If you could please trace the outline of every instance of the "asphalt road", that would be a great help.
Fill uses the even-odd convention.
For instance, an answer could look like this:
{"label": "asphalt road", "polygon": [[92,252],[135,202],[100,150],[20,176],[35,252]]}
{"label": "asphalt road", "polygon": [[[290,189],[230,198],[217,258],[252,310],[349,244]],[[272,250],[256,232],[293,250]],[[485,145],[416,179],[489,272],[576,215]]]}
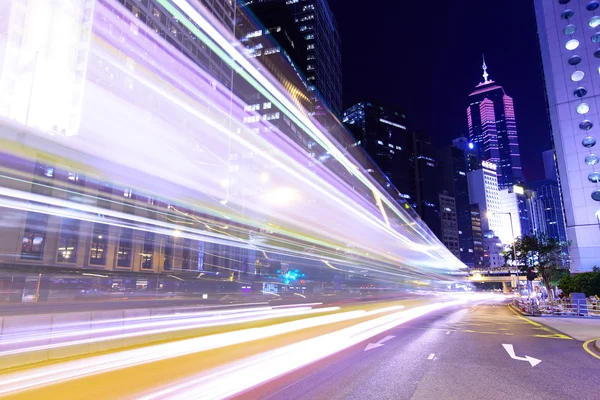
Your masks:
{"label": "asphalt road", "polygon": [[[585,352],[581,342],[518,316],[504,304],[492,303],[446,309],[409,322],[352,348],[239,395],[237,399],[305,400],[460,399],[598,399],[600,395],[600,360]],[[512,344],[516,357],[528,356],[542,361],[533,367],[527,360],[512,359],[503,344]],[[365,350],[368,343],[375,343],[386,338],[382,345]]]}

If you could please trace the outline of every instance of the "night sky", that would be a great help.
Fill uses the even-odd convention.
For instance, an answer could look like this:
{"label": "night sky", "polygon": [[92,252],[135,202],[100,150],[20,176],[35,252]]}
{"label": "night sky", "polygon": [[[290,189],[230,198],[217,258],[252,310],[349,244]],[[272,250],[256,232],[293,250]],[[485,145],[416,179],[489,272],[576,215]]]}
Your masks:
{"label": "night sky", "polygon": [[469,95],[477,84],[482,81],[481,54],[485,53],[490,79],[503,86],[507,94],[514,99],[523,167],[527,180],[543,179],[541,152],[550,146],[550,130],[546,108],[541,65],[538,50],[533,2],[526,0],[465,0],[450,2],[444,0],[412,1],[371,0],[367,3],[356,0],[328,0],[339,25],[342,44],[344,104],[348,106],[364,98],[370,98],[397,105],[405,111],[411,128],[430,134],[436,146],[450,145],[452,139],[467,134],[466,110]]}

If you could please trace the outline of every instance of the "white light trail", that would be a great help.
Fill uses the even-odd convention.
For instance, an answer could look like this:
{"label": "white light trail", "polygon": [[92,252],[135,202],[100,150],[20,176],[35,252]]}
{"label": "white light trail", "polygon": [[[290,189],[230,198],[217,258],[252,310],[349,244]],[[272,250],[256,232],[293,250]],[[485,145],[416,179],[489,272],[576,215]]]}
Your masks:
{"label": "white light trail", "polygon": [[[117,353],[91,357],[79,360],[70,361],[59,364],[45,366],[5,375],[0,382],[0,395],[21,391],[58,382],[80,378],[85,376],[177,357],[189,354],[216,349],[285,334],[301,330],[376,315],[401,309],[405,306],[400,305],[370,311],[358,310],[293,321],[264,327],[241,330],[146,347],[139,349],[127,350]],[[335,311],[338,307],[332,307],[326,311]],[[325,310],[325,309],[310,310],[316,312]]]}
{"label": "white light trail", "polygon": [[464,302],[458,300],[446,303],[439,303],[418,307],[384,316],[371,320],[334,332],[271,351],[230,364],[213,373],[208,373],[199,378],[190,380],[140,398],[144,400],[167,399],[184,399],[207,400],[224,399],[241,393],[266,382],[342,351],[414,319],[449,306],[460,304]]}

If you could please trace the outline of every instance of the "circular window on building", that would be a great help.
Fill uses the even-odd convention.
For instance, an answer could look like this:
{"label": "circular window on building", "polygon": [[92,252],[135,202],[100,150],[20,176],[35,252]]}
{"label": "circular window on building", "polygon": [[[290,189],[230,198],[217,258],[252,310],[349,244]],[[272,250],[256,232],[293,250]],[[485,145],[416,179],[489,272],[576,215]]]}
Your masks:
{"label": "circular window on building", "polygon": [[571,80],[575,82],[577,82],[581,81],[584,77],[585,75],[583,71],[578,71],[580,70],[573,72],[571,75]]}
{"label": "circular window on building", "polygon": [[597,191],[592,192],[591,196],[593,200],[598,201],[600,201],[600,190],[595,190]]}
{"label": "circular window on building", "polygon": [[593,123],[592,122],[588,120],[584,120],[579,124],[579,128],[582,130],[589,130],[593,127]]}
{"label": "circular window on building", "polygon": [[568,50],[574,50],[578,48],[579,46],[579,41],[576,39],[572,39],[568,41],[567,41],[565,45],[565,48]]}
{"label": "circular window on building", "polygon": [[588,136],[582,140],[582,145],[587,148],[591,148],[596,145],[596,140],[594,137]]}
{"label": "circular window on building", "polygon": [[[586,5],[586,9],[589,11],[593,11],[599,8],[600,7],[600,3],[597,1],[591,1]],[[568,3],[563,3],[565,4],[569,3],[567,2]]]}
{"label": "circular window on building", "polygon": [[589,112],[590,108],[590,106],[586,103],[580,103],[577,107],[576,109],[577,113],[583,115]]}
{"label": "circular window on building", "polygon": [[600,172],[598,172],[594,171],[596,172],[591,172],[588,176],[588,180],[593,183],[599,183],[600,181]]}
{"label": "circular window on building", "polygon": [[558,0],[559,4],[560,4],[564,5],[569,3],[571,1],[569,0]]}
{"label": "circular window on building", "polygon": [[585,96],[587,94],[587,90],[583,87],[578,87],[573,93],[575,96],[580,98]]}
{"label": "circular window on building", "polygon": [[593,16],[589,21],[589,26],[593,28],[595,28],[600,25],[600,16]]}
{"label": "circular window on building", "polygon": [[592,42],[596,43],[600,43],[600,32],[596,32],[598,33],[593,34],[591,38]]}
{"label": "circular window on building", "polygon": [[[575,65],[579,64],[582,60],[580,56],[576,55],[569,57],[568,63],[571,65]],[[598,50],[597,51],[600,59],[600,49]]]}
{"label": "circular window on building", "polygon": [[573,34],[576,30],[576,29],[575,25],[569,24],[571,25],[567,25],[563,30],[563,31],[565,35],[569,35]]}
{"label": "circular window on building", "polygon": [[561,13],[561,18],[567,20],[573,17],[574,13],[572,10],[568,9]]}
{"label": "circular window on building", "polygon": [[591,155],[586,156],[585,160],[586,164],[590,165],[590,166],[598,164],[599,158],[598,156],[594,154],[589,154]]}

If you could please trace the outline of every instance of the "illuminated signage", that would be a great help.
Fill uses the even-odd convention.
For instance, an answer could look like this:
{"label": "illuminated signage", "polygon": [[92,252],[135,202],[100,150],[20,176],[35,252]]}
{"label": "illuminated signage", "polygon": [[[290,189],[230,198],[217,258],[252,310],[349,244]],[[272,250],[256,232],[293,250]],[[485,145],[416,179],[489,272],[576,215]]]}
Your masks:
{"label": "illuminated signage", "polygon": [[379,121],[386,124],[396,127],[401,129],[406,130],[406,127],[403,125],[398,124],[387,120],[385,119],[380,118]]}
{"label": "illuminated signage", "polygon": [[524,193],[524,188],[520,186],[516,185],[514,185],[513,188],[513,192],[517,194],[523,195]]}

